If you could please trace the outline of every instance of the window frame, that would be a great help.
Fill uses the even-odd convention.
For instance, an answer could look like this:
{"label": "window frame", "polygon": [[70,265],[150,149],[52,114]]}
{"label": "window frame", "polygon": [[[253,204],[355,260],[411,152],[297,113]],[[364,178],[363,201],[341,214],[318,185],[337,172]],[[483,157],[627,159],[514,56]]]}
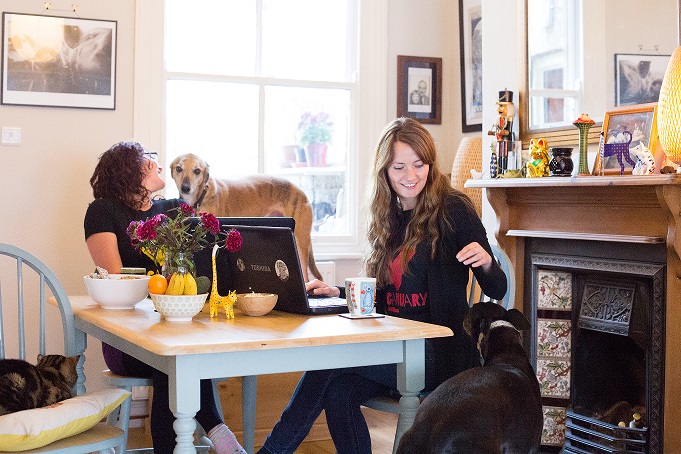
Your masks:
{"label": "window frame", "polygon": [[[387,121],[387,70],[388,0],[357,0],[356,11],[352,12],[358,19],[356,32],[351,39],[357,39],[358,47],[357,63],[353,65],[357,70],[353,76],[357,82],[356,88],[351,92],[351,102],[353,107],[348,144],[347,166],[348,206],[358,208],[351,211],[349,235],[313,237],[315,256],[318,260],[326,260],[361,257],[364,249],[366,234],[366,224],[362,209],[367,180],[376,139]],[[170,183],[168,175],[165,148],[165,84],[166,76],[163,63],[164,35],[164,0],[147,0],[136,3],[135,19],[135,34],[133,132],[135,138],[151,149],[159,152],[161,164],[165,169],[166,184]],[[260,149],[260,161],[264,155]]]}

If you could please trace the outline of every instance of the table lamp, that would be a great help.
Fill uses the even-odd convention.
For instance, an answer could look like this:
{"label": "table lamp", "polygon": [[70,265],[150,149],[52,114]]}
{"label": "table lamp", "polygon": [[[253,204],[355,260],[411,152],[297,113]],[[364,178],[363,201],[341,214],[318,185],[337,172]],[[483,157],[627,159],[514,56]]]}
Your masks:
{"label": "table lamp", "polygon": [[681,163],[681,45],[674,50],[665,73],[660,92],[658,104],[657,123],[660,144],[665,154],[669,159],[677,164]]}

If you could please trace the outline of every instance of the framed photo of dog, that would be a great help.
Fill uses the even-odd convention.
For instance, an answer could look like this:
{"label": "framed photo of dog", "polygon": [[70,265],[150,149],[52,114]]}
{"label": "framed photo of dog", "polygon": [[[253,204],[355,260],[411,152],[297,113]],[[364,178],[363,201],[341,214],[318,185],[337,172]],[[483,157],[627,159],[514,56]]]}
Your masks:
{"label": "framed photo of dog", "polygon": [[117,21],[114,21],[3,12],[2,38],[3,43],[1,104],[107,109],[115,109]]}
{"label": "framed photo of dog", "polygon": [[643,155],[644,147],[652,153],[656,149],[658,140],[657,129],[657,102],[613,108],[605,112],[602,130],[602,139],[594,165],[593,175],[612,175],[631,174],[639,157]]}
{"label": "framed photo of dog", "polygon": [[413,118],[424,124],[441,124],[442,96],[442,58],[403,56],[399,55],[398,59],[397,78],[397,116]]}

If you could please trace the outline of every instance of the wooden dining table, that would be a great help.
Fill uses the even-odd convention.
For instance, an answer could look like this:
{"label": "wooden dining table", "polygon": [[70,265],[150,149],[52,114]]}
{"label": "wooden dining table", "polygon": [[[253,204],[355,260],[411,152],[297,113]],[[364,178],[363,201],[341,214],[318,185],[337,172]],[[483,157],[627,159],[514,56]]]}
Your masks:
{"label": "wooden dining table", "polygon": [[69,296],[77,329],[117,348],[167,374],[169,378],[170,408],[175,416],[176,453],[195,453],[193,438],[195,427],[194,417],[200,406],[200,379],[232,377],[393,363],[397,363],[397,387],[402,396],[403,418],[410,426],[419,404],[418,394],[424,387],[424,339],[451,336],[453,331],[446,327],[393,317],[353,320],[335,315],[311,316],[273,311],[264,316],[250,317],[235,309],[235,319],[227,319],[222,311],[217,318],[211,318],[206,308],[189,322],[172,322],[164,320],[154,309],[152,302],[148,299],[136,305],[135,309],[121,310],[102,309],[88,296]]}

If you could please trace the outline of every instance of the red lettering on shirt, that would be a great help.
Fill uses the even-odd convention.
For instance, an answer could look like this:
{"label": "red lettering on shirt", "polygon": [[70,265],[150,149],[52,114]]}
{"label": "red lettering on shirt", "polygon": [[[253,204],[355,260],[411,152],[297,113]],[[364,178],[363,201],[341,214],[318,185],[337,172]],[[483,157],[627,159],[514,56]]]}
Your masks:
{"label": "red lettering on shirt", "polygon": [[[402,268],[401,263],[402,251],[400,251],[396,258],[391,262],[389,266],[391,281],[395,286],[396,290],[400,291],[399,290],[401,286],[403,274],[404,272]],[[412,250],[407,261],[407,263],[412,259],[415,253],[415,250]]]}

